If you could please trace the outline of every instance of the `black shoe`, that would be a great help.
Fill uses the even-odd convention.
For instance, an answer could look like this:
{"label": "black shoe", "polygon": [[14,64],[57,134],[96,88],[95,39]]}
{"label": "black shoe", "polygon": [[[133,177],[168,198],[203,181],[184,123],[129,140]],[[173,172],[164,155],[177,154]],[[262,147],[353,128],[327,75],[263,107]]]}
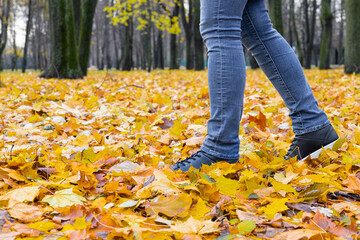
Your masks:
{"label": "black shoe", "polygon": [[312,159],[318,157],[322,150],[322,148],[327,149],[331,149],[339,137],[338,136],[332,125],[329,125],[316,131],[296,136],[292,142],[287,154],[283,157],[287,160],[294,157],[297,157],[297,160],[304,160],[309,157]]}
{"label": "black shoe", "polygon": [[202,165],[210,165],[220,161],[225,161],[229,163],[234,163],[238,162],[238,159],[229,160],[215,157],[201,150],[199,150],[199,151],[187,158],[181,161],[179,161],[170,167],[175,171],[180,170],[185,172],[188,171],[191,166],[192,166],[197,169],[200,169]]}

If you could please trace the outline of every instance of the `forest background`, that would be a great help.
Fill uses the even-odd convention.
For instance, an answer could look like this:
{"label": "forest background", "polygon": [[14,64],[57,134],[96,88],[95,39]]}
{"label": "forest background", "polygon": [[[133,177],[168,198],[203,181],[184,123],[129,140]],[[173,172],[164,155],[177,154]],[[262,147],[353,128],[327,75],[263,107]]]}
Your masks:
{"label": "forest background", "polygon": [[[72,31],[69,39],[76,38],[68,45],[75,45],[75,41],[79,41],[80,28],[85,30],[89,33],[82,32],[82,40],[88,43],[81,43],[77,46],[91,45],[80,51],[81,55],[77,56],[84,72],[87,67],[100,70],[113,68],[119,70],[150,69],[177,69],[182,68],[200,70],[206,68],[206,51],[199,32],[200,10],[200,0],[152,0],[142,1],[130,0],[126,1],[106,0],[80,1],[64,1],[63,15],[74,13],[73,21],[64,23],[67,30]],[[267,0],[266,2],[275,28],[283,35],[296,52],[304,68],[308,69],[312,66],[327,70],[332,65],[341,65],[346,63],[346,72],[359,72],[359,57],[355,56],[359,51],[359,43],[356,32],[358,20],[358,1],[332,0]],[[31,69],[42,71],[49,70],[54,64],[51,55],[53,38],[61,39],[51,29],[50,24],[61,25],[51,20],[52,13],[49,8],[49,4],[61,10],[60,2],[40,0],[2,0],[0,4],[2,16],[1,21],[0,56],[2,60],[0,64],[0,69],[22,70]],[[253,57],[246,53],[247,64],[253,68],[258,67]],[[84,62],[84,54],[88,55]],[[54,50],[61,51],[60,47]]]}

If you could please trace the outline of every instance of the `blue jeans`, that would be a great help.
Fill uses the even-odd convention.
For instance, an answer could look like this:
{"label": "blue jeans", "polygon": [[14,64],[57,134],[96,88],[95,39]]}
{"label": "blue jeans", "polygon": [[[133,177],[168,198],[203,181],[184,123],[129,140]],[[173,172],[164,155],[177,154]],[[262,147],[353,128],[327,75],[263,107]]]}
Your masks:
{"label": "blue jeans", "polygon": [[318,130],[330,124],[326,114],[318,106],[311,89],[304,75],[302,67],[294,51],[278,32],[273,28],[265,5],[264,0],[201,0],[201,15],[200,30],[208,50],[208,77],[211,118],[207,122],[208,134],[201,148],[204,151],[214,156],[225,159],[239,159],[239,127],[242,114],[246,73],[244,56],[242,44],[252,53],[261,68],[283,99],[290,112],[294,134],[299,135]]}

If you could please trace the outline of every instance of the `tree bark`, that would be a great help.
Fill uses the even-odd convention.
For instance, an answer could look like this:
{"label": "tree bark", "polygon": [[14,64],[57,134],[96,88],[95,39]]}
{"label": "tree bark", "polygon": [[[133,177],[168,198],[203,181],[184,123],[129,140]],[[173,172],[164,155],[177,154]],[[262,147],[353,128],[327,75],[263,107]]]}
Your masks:
{"label": "tree bark", "polygon": [[344,15],[345,5],[344,7],[345,1],[343,0],[341,0],[341,4],[340,11],[341,11],[340,18],[339,38],[338,43],[338,64],[340,64],[340,65],[344,63],[344,27]]}
{"label": "tree bark", "polygon": [[204,68],[204,43],[201,35],[200,32],[199,26],[200,22],[200,0],[193,0],[194,2],[194,27],[193,25],[194,31],[194,36],[195,56],[195,70],[203,70]]}
{"label": "tree bark", "polygon": [[314,40],[315,33],[316,13],[317,5],[317,1],[315,0],[312,1],[313,7],[312,15],[311,16],[311,20],[309,20],[308,11],[309,13],[309,4],[308,0],[304,0],[303,2],[304,6],[305,27],[305,35],[304,54],[304,64],[303,64],[305,69],[310,69],[311,67],[312,52]]}
{"label": "tree bark", "polygon": [[[104,21],[103,46],[104,62],[107,70],[112,68],[112,64],[110,50],[110,35],[109,31],[110,25],[110,20],[107,16],[106,18],[107,13],[105,12],[103,12]],[[109,2],[107,0],[106,2],[107,6]],[[90,1],[92,0],[88,0]]]}
{"label": "tree bark", "polygon": [[89,64],[91,40],[92,36],[93,21],[97,4],[97,0],[82,0],[81,9],[80,29],[78,42],[79,44],[79,54],[80,66],[83,76],[87,76],[87,69]]}
{"label": "tree bark", "polygon": [[51,47],[51,64],[49,69],[41,75],[41,77],[50,78],[65,78],[74,79],[83,77],[80,67],[78,56],[75,34],[74,17],[72,1],[70,0],[49,0],[50,21]]}
{"label": "tree bark", "polygon": [[349,0],[345,0],[346,22],[345,50],[345,73],[354,73],[359,74],[360,72],[360,40],[359,42],[360,36],[360,32],[358,28],[360,21],[360,1]]}
{"label": "tree bark", "polygon": [[29,0],[28,7],[28,18],[26,28],[25,42],[24,49],[23,57],[22,68],[22,73],[25,73],[27,64],[27,55],[29,42],[29,38],[32,22],[32,0]]}
{"label": "tree bark", "polygon": [[186,69],[190,70],[194,68],[194,64],[193,45],[193,33],[194,29],[193,28],[193,10],[192,6],[193,0],[189,0],[188,19],[189,20],[185,20],[187,19],[185,11],[184,0],[180,0],[181,8],[181,18],[185,33],[186,49]]}
{"label": "tree bark", "polygon": [[[178,69],[179,67],[177,59],[177,35],[175,34],[170,34],[170,69]],[[171,19],[171,24],[174,24],[175,19],[177,18],[179,14],[180,6],[177,4],[175,4],[172,14]]]}
{"label": "tree bark", "polygon": [[152,46],[151,41],[152,37],[151,33],[152,29],[151,17],[152,19],[152,11],[150,1],[151,0],[147,0],[148,21],[147,30],[147,54],[147,71],[150,72],[151,72],[152,66]]}
{"label": "tree bark", "polygon": [[291,18],[292,27],[294,34],[296,42],[296,48],[298,57],[300,62],[303,62],[302,50],[301,41],[300,41],[296,25],[295,17],[294,0],[290,0],[290,20]]}
{"label": "tree bark", "polygon": [[321,40],[320,56],[319,69],[329,69],[330,67],[330,54],[332,39],[332,24],[333,16],[331,10],[331,0],[322,0],[321,5],[321,18],[322,32],[321,36],[322,42]]}
{"label": "tree bark", "polygon": [[271,21],[274,27],[282,36],[284,32],[282,17],[282,0],[269,0],[269,5],[270,11],[269,9]]}
{"label": "tree bark", "polygon": [[124,53],[122,65],[122,70],[126,71],[130,71],[132,69],[133,65],[133,61],[132,57],[133,53],[133,22],[132,17],[130,17],[126,26],[125,27],[125,40]]}
{"label": "tree bark", "polygon": [[2,59],[2,55],[6,45],[7,41],[7,32],[11,6],[11,1],[9,0],[5,1],[5,0],[1,2],[1,15],[0,19],[1,23],[0,44],[0,71],[4,70],[3,69]]}

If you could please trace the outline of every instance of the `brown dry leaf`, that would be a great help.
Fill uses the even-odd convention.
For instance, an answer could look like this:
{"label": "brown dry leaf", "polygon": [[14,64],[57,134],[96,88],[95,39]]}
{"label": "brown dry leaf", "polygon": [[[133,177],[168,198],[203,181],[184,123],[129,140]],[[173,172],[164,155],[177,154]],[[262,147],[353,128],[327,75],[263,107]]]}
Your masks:
{"label": "brown dry leaf", "polygon": [[164,214],[169,217],[178,217],[182,218],[187,216],[189,214],[189,210],[192,203],[192,198],[186,194],[178,194],[180,195],[164,196],[162,195],[157,198],[153,199],[147,206],[146,204],[146,210],[149,214],[152,213],[160,213]]}
{"label": "brown dry leaf", "polygon": [[264,222],[263,221],[260,217],[255,215],[255,214],[248,212],[247,212],[237,209],[236,212],[237,215],[239,220],[242,221],[253,221],[257,224],[262,223],[260,222]]}
{"label": "brown dry leaf", "polygon": [[188,146],[198,146],[202,144],[205,139],[205,136],[200,136],[202,137],[192,137],[186,140],[185,139],[185,144]]}
{"label": "brown dry leaf", "polygon": [[15,223],[12,227],[11,225],[11,230],[14,230],[19,233],[30,237],[36,237],[40,235],[41,233],[41,231],[36,229],[31,228],[25,224]]}
{"label": "brown dry leaf", "polygon": [[32,187],[26,187],[18,188],[4,194],[5,195],[0,196],[0,200],[8,200],[8,207],[11,207],[18,203],[25,202],[25,201],[32,202],[38,196],[40,191],[40,187],[36,186]]}
{"label": "brown dry leaf", "polygon": [[322,239],[322,236],[324,236],[327,234],[322,231],[318,231],[309,229],[299,229],[297,230],[286,232],[281,233],[277,235],[272,239],[277,240],[304,240],[308,239],[311,240],[315,240]]}
{"label": "brown dry leaf", "polygon": [[349,190],[350,190],[355,193],[360,193],[360,179],[355,176],[357,175],[349,174],[348,173],[347,179],[343,181],[343,185],[347,186]]}
{"label": "brown dry leaf", "polygon": [[217,232],[219,231],[219,223],[217,222],[213,222],[209,220],[203,221],[197,220],[192,217],[191,217],[185,222],[176,222],[174,226],[171,226],[171,230],[185,234],[198,234],[202,235],[203,234],[207,234]]}
{"label": "brown dry leaf", "polygon": [[0,233],[0,239],[5,240],[15,240],[17,236],[21,234],[20,232],[11,232],[7,233]]}
{"label": "brown dry leaf", "polygon": [[18,203],[11,207],[10,207],[8,211],[11,217],[17,219],[21,221],[27,222],[36,221],[40,220],[42,215],[43,215],[43,208],[36,206],[29,205],[22,203]]}

